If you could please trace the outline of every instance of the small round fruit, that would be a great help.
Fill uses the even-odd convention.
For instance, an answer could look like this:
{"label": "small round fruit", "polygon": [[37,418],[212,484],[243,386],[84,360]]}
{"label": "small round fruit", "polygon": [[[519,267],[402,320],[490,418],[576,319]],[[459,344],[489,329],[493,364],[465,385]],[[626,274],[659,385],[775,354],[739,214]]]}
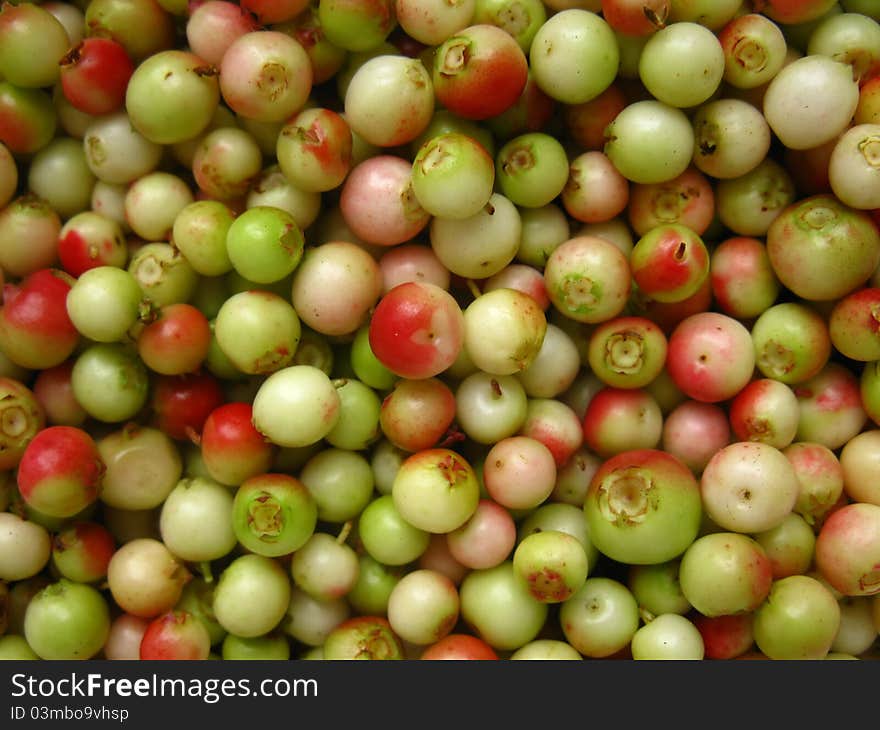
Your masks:
{"label": "small round fruit", "polygon": [[[336,387],[323,370],[311,365],[293,365],[273,373],[259,386],[253,401],[253,422],[256,428],[271,442],[279,446],[291,448],[306,446],[316,443],[326,436],[336,423],[339,417],[341,402]],[[299,417],[295,419],[290,418],[290,413],[297,413]]]}
{"label": "small round fruit", "polygon": [[515,573],[525,582],[534,598],[545,603],[558,603],[566,600],[583,585],[588,573],[588,559],[583,544],[576,538],[566,533],[553,530],[531,533],[521,541],[514,552],[512,560]]}
{"label": "small round fruit", "polygon": [[448,533],[458,528],[468,520],[476,509],[480,495],[480,488],[475,471],[465,458],[453,451],[443,448],[422,450],[407,458],[400,467],[392,485],[392,496],[395,505],[403,518],[417,528],[433,533]]}
{"label": "small round fruit", "polygon": [[614,560],[630,564],[650,564],[666,562],[683,553],[699,533],[702,514],[699,486],[691,470],[674,456],[654,448],[623,452],[606,460],[593,476],[584,506],[592,542],[601,552]]}
{"label": "small round fruit", "polygon": [[87,585],[62,579],[38,592],[27,606],[24,618],[24,635],[28,644],[42,660],[84,660],[92,658],[100,651],[109,636],[110,626],[110,613],[107,601],[97,589]]}

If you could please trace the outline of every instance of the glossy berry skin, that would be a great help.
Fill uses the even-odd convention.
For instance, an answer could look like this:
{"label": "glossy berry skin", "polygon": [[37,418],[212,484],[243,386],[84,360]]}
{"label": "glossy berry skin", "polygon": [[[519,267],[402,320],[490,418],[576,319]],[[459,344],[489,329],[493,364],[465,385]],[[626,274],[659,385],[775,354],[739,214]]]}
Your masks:
{"label": "glossy berry skin", "polygon": [[865,287],[848,295],[837,302],[830,313],[828,321],[829,334],[834,347],[845,356],[854,360],[868,362],[880,359],[880,288],[872,287]]}
{"label": "glossy berry skin", "polygon": [[734,318],[744,319],[758,316],[775,302],[779,293],[779,283],[771,267],[764,243],[760,239],[746,236],[734,236],[723,241],[715,247],[711,255],[710,278],[713,297],[719,309]]}
{"label": "glossy berry skin", "polygon": [[698,537],[681,557],[678,574],[678,579],[682,593],[691,605],[704,616],[713,617],[752,612],[760,606],[767,596],[773,581],[772,564],[764,549],[757,541],[746,535],[732,532],[718,532]]}
{"label": "glossy berry skin", "polygon": [[726,410],[720,406],[687,399],[666,414],[663,423],[662,446],[663,450],[679,458],[697,474],[700,474],[716,451],[729,443],[731,438],[731,431]]}
{"label": "glossy berry skin", "polygon": [[111,623],[108,601],[95,587],[63,579],[45,585],[32,596],[23,617],[22,634],[35,655],[46,660],[83,660],[92,658],[100,652],[107,640]]}
{"label": "glossy berry skin", "polygon": [[408,160],[393,154],[373,155],[353,167],[342,186],[340,192],[339,207],[345,224],[361,241],[382,246],[393,246],[411,240],[425,228],[431,217],[422,207],[413,193],[412,184],[412,165]]}
{"label": "glossy berry skin", "polygon": [[128,258],[128,247],[122,227],[119,223],[93,211],[84,211],[67,220],[59,233],[57,248],[59,260],[63,269],[73,277],[78,277],[87,270],[101,266],[109,266],[124,267]]}
{"label": "glossy berry skin", "polygon": [[798,425],[799,407],[794,391],[787,385],[771,378],[756,378],[746,385],[729,403],[729,415],[732,432],[739,441],[761,441],[782,449],[792,443]]}
{"label": "glossy berry skin", "polygon": [[66,299],[74,279],[63,271],[52,269],[41,269],[28,276],[18,284],[5,286],[3,307],[0,311],[0,348],[10,360],[23,367],[31,369],[44,369],[60,364],[72,354],[79,341],[80,336],[67,314]]}
{"label": "glossy berry skin", "polygon": [[623,109],[627,104],[627,98],[618,84],[613,83],[602,92],[591,100],[577,104],[569,104],[564,109],[564,115],[567,131],[578,145],[584,149],[596,151],[601,150],[605,143],[604,132],[605,128]]}
{"label": "glossy berry skin", "polygon": [[550,15],[536,32],[529,49],[530,70],[539,87],[552,98],[564,104],[578,104],[590,101],[603,92],[615,79],[622,58],[613,28],[598,13],[573,4]]}
{"label": "glossy berry skin", "polygon": [[267,25],[279,23],[295,18],[307,7],[308,3],[303,0],[242,0],[239,4],[243,10],[248,12],[254,16],[257,22]]}
{"label": "glossy berry skin", "polygon": [[445,108],[466,119],[481,120],[496,116],[512,106],[518,99],[525,87],[528,77],[528,62],[524,53],[510,34],[494,25],[477,24],[466,28],[446,40],[435,53],[432,76],[436,97]]}
{"label": "glossy berry skin", "polygon": [[90,35],[111,38],[122,44],[133,61],[138,64],[160,51],[171,48],[175,41],[175,29],[172,15],[164,9],[165,3],[154,0],[128,0],[122,3],[115,0],[97,0],[89,3],[85,10],[85,21]]}
{"label": "glossy berry skin", "polygon": [[226,2],[226,0],[208,0],[188,10],[185,31],[187,42],[191,51],[209,63],[219,64],[225,52],[234,40],[247,33],[258,29],[259,25],[257,20],[242,4]]}
{"label": "glossy berry skin", "polygon": [[206,660],[210,651],[210,637],[207,629],[198,617],[186,611],[180,610],[172,610],[153,619],[147,627],[140,644],[140,659],[145,660]]}
{"label": "glossy berry skin", "polygon": [[666,24],[672,2],[668,0],[601,0],[602,16],[615,31],[630,36],[647,36],[655,32]]}
{"label": "glossy berry skin", "polygon": [[774,581],[767,599],[754,613],[753,629],[756,648],[766,657],[775,660],[813,660],[827,658],[841,626],[841,604],[827,583],[808,575],[792,575]]}
{"label": "glossy berry skin", "polygon": [[57,115],[50,95],[41,89],[25,89],[17,87],[6,80],[0,83],[0,141],[14,153],[31,154],[44,147],[54,136],[57,126]]}
{"label": "glossy berry skin", "polygon": [[679,302],[695,294],[709,274],[709,253],[700,236],[687,227],[679,224],[671,224],[650,229],[636,244],[629,259],[633,276],[639,288],[646,296],[660,302]]}
{"label": "glossy berry skin", "polygon": [[779,303],[764,309],[750,327],[755,352],[757,369],[765,376],[790,384],[800,383],[818,374],[828,361],[832,351],[832,347],[827,320],[807,304],[794,301]]}
{"label": "glossy berry skin", "polygon": [[265,440],[252,424],[252,404],[241,402],[232,402],[224,404],[213,410],[204,423],[200,441],[202,459],[209,474],[218,482],[236,487],[248,478],[268,472],[277,449]]}
{"label": "glossy berry skin", "polygon": [[[867,414],[862,402],[859,381],[854,372],[839,362],[829,361],[816,376],[794,385],[794,391],[799,403],[799,417],[796,439],[802,441],[818,442],[833,450],[840,448],[861,431],[867,420]],[[866,368],[864,372],[870,372],[870,368]]]}
{"label": "glossy berry skin", "polygon": [[697,536],[702,515],[699,486],[692,472],[676,457],[656,449],[639,449],[619,454],[605,461],[593,476],[585,502],[584,509],[592,540],[601,552],[615,560],[630,564],[656,564],[670,560],[682,554]]}
{"label": "glossy berry skin", "polygon": [[421,60],[399,55],[386,55],[373,58],[359,66],[347,85],[344,98],[344,109],[345,119],[353,131],[369,144],[385,148],[405,145],[412,142],[424,132],[431,120],[435,105],[435,96],[429,72]]}
{"label": "glossy berry skin", "polygon": [[330,43],[347,51],[369,51],[378,47],[386,40],[396,24],[393,0],[324,0],[317,3],[317,17],[324,34]]}
{"label": "glossy berry skin", "polygon": [[400,380],[382,402],[379,418],[379,425],[384,435],[396,446],[404,450],[414,452],[430,448],[438,443],[452,424],[455,415],[456,405],[455,397],[448,385],[435,377],[421,380]]}
{"label": "glossy berry skin", "polygon": [[811,21],[821,17],[831,9],[834,4],[834,0],[767,0],[759,4],[762,8],[761,12],[778,23],[795,24]]}
{"label": "glossy berry skin", "polygon": [[869,279],[880,261],[880,234],[867,212],[849,208],[831,194],[819,194],[796,201],[781,211],[768,228],[766,236],[766,246],[771,265],[781,284],[797,296],[810,301],[832,301],[843,297],[857,289]]}
{"label": "glossy berry skin", "polygon": [[278,135],[276,146],[276,156],[280,167],[286,178],[300,190],[314,192],[325,192],[333,189],[342,183],[352,166],[352,134],[346,119],[335,111],[325,108],[310,108],[300,112],[284,126]]}
{"label": "glossy berry skin", "polygon": [[217,69],[191,52],[175,49],[155,53],[138,65],[130,79],[126,91],[125,107],[134,128],[147,139],[157,144],[174,144],[192,139],[207,129],[217,108],[220,98]]}
{"label": "glossy berry skin", "polygon": [[61,22],[38,3],[17,3],[4,3],[0,11],[0,75],[11,83],[21,88],[43,88],[52,86],[59,78],[58,59],[62,57],[69,43],[69,37]]}
{"label": "glossy berry skin", "polygon": [[211,332],[209,322],[203,313],[194,306],[185,303],[169,304],[160,309],[155,320],[146,326],[139,334],[137,344],[139,354],[144,362],[152,371],[165,375],[177,375],[194,372],[199,368],[207,356],[211,340]]}
{"label": "glossy berry skin", "polygon": [[434,285],[415,282],[406,282],[393,288],[380,300],[373,313],[369,327],[369,344],[374,354],[384,366],[399,376],[414,379],[436,376],[454,363],[461,349],[464,335],[464,317],[458,304],[448,292]]}
{"label": "glossy berry skin", "polygon": [[96,582],[106,577],[109,562],[116,548],[116,542],[109,530],[98,522],[83,521],[75,523],[57,533],[54,537],[52,559],[54,567],[66,578],[83,583]]}
{"label": "glossy berry skin", "polygon": [[631,291],[632,274],[627,257],[611,242],[593,235],[577,235],[561,243],[548,257],[544,272],[548,295],[554,306],[568,318],[589,324],[596,324],[613,318],[620,314],[625,307]]}
{"label": "glossy berry skin", "polygon": [[529,398],[527,405],[526,417],[519,430],[519,435],[528,436],[543,443],[552,453],[558,469],[562,468],[582,445],[584,438],[582,423],[573,409],[561,400],[554,398]]}
{"label": "glossy berry skin", "polygon": [[584,442],[596,453],[604,458],[629,450],[641,448],[653,448],[659,445],[662,435],[662,414],[656,401],[645,389],[605,387],[598,391],[590,401],[584,414],[583,425]]}
{"label": "glossy berry skin", "polygon": [[32,439],[25,451],[18,466],[17,481],[20,493],[27,504],[39,512],[54,517],[70,517],[84,509],[97,499],[105,468],[94,440],[87,432],[77,427],[53,426],[43,430]]}
{"label": "glossy berry skin", "polygon": [[224,395],[218,379],[210,373],[200,371],[196,373],[173,376],[158,376],[153,384],[151,405],[154,416],[155,425],[173,439],[183,441],[190,440],[194,434],[200,433],[207,418],[213,410],[224,402]]}
{"label": "glossy berry skin", "polygon": [[742,389],[751,378],[755,367],[755,354],[749,330],[736,319],[716,312],[703,312],[686,317],[674,329],[668,341],[667,370],[675,383],[687,396],[702,402],[719,402],[732,397]]}
{"label": "glossy berry skin", "polygon": [[65,98],[79,111],[96,116],[110,113],[122,107],[128,82],[134,70],[134,65],[121,43],[109,38],[89,37],[70,50],[61,60],[60,81]]}
{"label": "glossy berry skin", "polygon": [[725,81],[738,88],[749,89],[762,86],[771,80],[784,64],[786,47],[785,37],[781,29],[766,16],[755,13],[749,13],[728,22],[717,34],[725,55]]}
{"label": "glossy berry skin", "polygon": [[264,29],[246,33],[234,40],[226,50],[219,64],[219,86],[224,101],[237,115],[262,122],[284,122],[300,109],[308,97],[312,86],[312,67],[308,56],[303,47],[291,36],[278,31]]}
{"label": "glossy berry skin", "polygon": [[752,630],[753,616],[752,612],[737,614],[709,617],[698,614],[693,616],[692,620],[703,638],[706,659],[733,659],[746,653],[754,645],[754,638]]}
{"label": "glossy berry skin", "polygon": [[[33,193],[15,196],[20,177],[16,161],[13,157],[14,151],[11,146],[5,152],[8,162],[4,167],[2,187],[15,185],[16,189],[6,188],[9,199],[0,212],[0,263],[7,281],[15,277],[24,277],[40,269],[54,266],[58,252],[58,237],[62,228],[61,217],[48,201]],[[6,142],[3,138],[3,121],[2,98],[0,98],[0,143]]]}
{"label": "glossy berry skin", "polygon": [[498,656],[494,649],[486,642],[478,637],[467,634],[450,634],[425,648],[419,658],[421,660],[471,660],[482,661],[499,660]]}
{"label": "glossy berry skin", "polygon": [[877,576],[877,566],[880,561],[880,505],[864,502],[853,502],[833,512],[823,524],[817,538],[815,549],[815,562],[820,574],[838,591],[847,596],[870,596],[880,594],[880,583]]}
{"label": "glossy berry skin", "polygon": [[324,645],[324,655],[327,660],[350,659],[379,660],[398,660],[404,657],[403,647],[400,638],[395,634],[386,618],[381,616],[357,616],[347,619],[335,627],[328,635]]}
{"label": "glossy berry skin", "polygon": [[424,209],[435,216],[463,219],[477,214],[489,201],[492,193],[495,176],[494,162],[483,146],[473,137],[457,132],[446,132],[431,137],[419,147],[413,161],[412,180],[413,192]]}
{"label": "glossy berry skin", "polygon": [[392,485],[392,496],[394,505],[404,520],[418,529],[433,533],[448,533],[460,527],[473,515],[479,501],[479,484],[473,467],[459,454],[444,448],[426,449],[411,455],[402,463]]}

